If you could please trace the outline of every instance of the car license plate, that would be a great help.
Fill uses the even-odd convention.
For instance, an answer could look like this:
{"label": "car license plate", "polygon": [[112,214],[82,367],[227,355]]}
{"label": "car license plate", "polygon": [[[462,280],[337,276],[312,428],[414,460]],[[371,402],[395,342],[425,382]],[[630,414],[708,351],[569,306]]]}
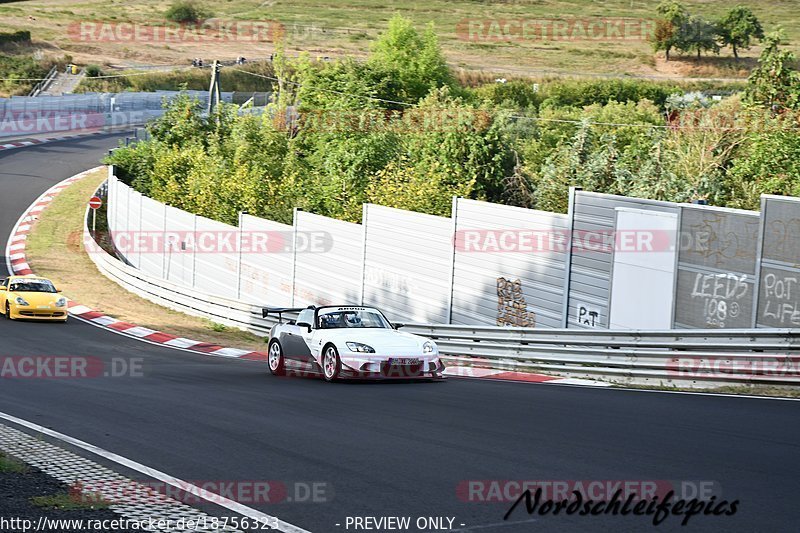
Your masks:
{"label": "car license plate", "polygon": [[391,365],[397,365],[408,366],[419,365],[421,361],[417,358],[389,358],[387,362]]}
{"label": "car license plate", "polygon": [[50,309],[50,306],[39,306],[36,308],[41,309]]}

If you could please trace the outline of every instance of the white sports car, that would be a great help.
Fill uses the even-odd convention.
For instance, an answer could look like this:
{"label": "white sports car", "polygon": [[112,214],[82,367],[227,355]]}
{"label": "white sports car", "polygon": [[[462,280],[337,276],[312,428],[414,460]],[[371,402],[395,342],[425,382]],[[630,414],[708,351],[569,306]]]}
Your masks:
{"label": "white sports car", "polygon": [[268,360],[270,371],[276,375],[283,375],[288,371],[310,372],[322,375],[328,382],[341,378],[418,378],[441,379],[444,366],[439,357],[438,349],[435,343],[424,337],[396,330],[403,325],[391,324],[381,311],[373,307],[351,306],[311,306],[303,309],[275,308],[263,308],[263,315],[277,314],[280,318],[282,313],[299,312],[297,319],[279,323],[272,328],[269,341]]}

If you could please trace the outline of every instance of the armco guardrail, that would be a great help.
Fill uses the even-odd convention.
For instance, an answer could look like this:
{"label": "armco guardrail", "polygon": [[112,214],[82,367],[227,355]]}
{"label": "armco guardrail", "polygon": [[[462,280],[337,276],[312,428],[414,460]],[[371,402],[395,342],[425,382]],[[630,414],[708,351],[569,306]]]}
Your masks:
{"label": "armco guardrail", "polygon": [[[616,383],[692,387],[711,387],[734,384],[784,386],[800,386],[800,329],[755,329],[657,330],[653,331],[550,329],[418,324],[408,324],[403,330],[434,338],[445,360],[469,366],[506,369],[510,371],[542,371],[563,376],[599,379]],[[104,275],[128,290],[160,305],[251,331],[266,336],[276,320],[261,318],[261,308],[266,302],[249,302],[219,297],[148,275],[104,251],[93,239],[86,224],[84,228],[84,238],[92,260]]]}
{"label": "armco guardrail", "polygon": [[630,384],[659,384],[667,386],[718,386],[724,384],[753,384],[791,386],[800,385],[800,330],[779,329],[614,331],[486,327],[412,324],[406,326],[406,330],[433,338],[444,356],[461,364],[513,370],[535,370],[573,377],[585,377]]}

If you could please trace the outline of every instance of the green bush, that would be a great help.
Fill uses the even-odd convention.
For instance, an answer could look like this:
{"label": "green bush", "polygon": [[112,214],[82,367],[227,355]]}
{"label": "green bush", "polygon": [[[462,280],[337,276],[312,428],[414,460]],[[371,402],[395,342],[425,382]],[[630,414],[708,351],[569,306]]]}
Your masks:
{"label": "green bush", "polygon": [[503,83],[487,83],[475,89],[474,92],[479,99],[496,107],[505,107],[523,110],[531,108],[535,109],[538,108],[543,98],[541,93],[538,89],[538,85],[535,87],[533,82],[526,80],[516,80]]}
{"label": "green bush", "polygon": [[100,76],[101,76],[102,72],[100,67],[97,65],[91,64],[93,65],[88,65],[85,69],[85,70],[87,77],[94,78]]}
{"label": "green bush", "polygon": [[210,13],[205,11],[194,2],[187,0],[178,0],[171,5],[165,14],[165,19],[178,23],[196,23],[210,17]]}
{"label": "green bush", "polygon": [[36,82],[34,81],[20,81],[22,80],[43,78],[47,73],[51,65],[37,60],[32,56],[27,55],[23,56],[13,56],[0,54],[0,80],[0,93],[5,93],[13,95],[24,95],[28,93]]}
{"label": "green bush", "polygon": [[0,32],[0,45],[11,43],[31,43],[31,35],[30,31],[17,31],[12,33],[8,32]]}
{"label": "green bush", "polygon": [[606,104],[613,101],[622,103],[630,101],[636,102],[646,99],[655,103],[658,107],[663,108],[665,101],[671,94],[685,91],[679,85],[675,84],[635,80],[606,80],[592,81],[570,80],[561,80],[542,84],[542,96],[544,100],[541,106],[552,107],[582,107],[594,104]]}

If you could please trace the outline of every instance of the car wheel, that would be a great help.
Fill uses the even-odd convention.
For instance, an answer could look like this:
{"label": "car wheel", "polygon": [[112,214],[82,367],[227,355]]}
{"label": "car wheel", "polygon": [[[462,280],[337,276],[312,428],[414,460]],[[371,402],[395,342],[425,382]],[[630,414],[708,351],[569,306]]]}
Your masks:
{"label": "car wheel", "polygon": [[10,320],[14,320],[11,315],[10,306],[10,305],[8,301],[6,301],[5,308],[5,314],[6,318]]}
{"label": "car wheel", "polygon": [[332,345],[328,345],[324,350],[323,359],[323,374],[326,381],[334,381],[338,378],[341,368],[341,362],[336,347]]}
{"label": "car wheel", "polygon": [[273,375],[280,376],[285,375],[285,360],[280,343],[276,340],[272,340],[269,345],[268,354],[268,363],[270,371]]}

